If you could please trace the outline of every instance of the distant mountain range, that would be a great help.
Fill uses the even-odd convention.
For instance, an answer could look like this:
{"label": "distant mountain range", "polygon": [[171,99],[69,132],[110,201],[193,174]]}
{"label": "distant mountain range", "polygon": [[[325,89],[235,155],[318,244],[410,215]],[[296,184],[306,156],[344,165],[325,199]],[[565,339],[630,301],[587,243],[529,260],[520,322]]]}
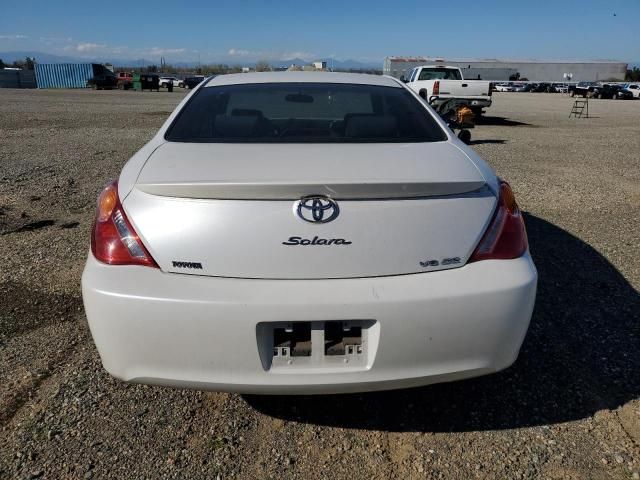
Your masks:
{"label": "distant mountain range", "polygon": [[41,63],[82,63],[87,61],[76,58],[32,51],[10,51],[8,52],[0,52],[0,58],[6,63],[11,63],[15,61],[23,61],[27,57],[36,58],[37,61]]}
{"label": "distant mountain range", "polygon": [[[0,57],[6,64],[18,60],[24,60],[26,56],[35,58],[38,63],[110,63],[118,67],[139,67],[151,65],[159,65],[158,61],[146,59],[92,58],[86,58],[58,55],[35,51],[11,51],[7,52],[0,52]],[[352,69],[382,69],[382,59],[379,63],[367,62],[362,62],[355,60],[340,60],[325,58],[316,61],[326,61],[328,67],[341,70]],[[271,60],[267,62],[272,66],[278,68],[285,68],[293,64],[300,65],[308,65],[309,61],[298,58],[283,60]],[[212,64],[219,63],[231,65],[254,66],[256,61],[244,61],[240,59],[229,58],[217,60],[205,61],[202,64]],[[173,66],[179,68],[193,68],[198,66],[198,62],[193,61],[189,62],[168,62]],[[640,68],[640,61],[628,62],[629,68],[635,67]]]}
{"label": "distant mountain range", "polygon": [[[8,52],[0,52],[0,58],[6,63],[23,60],[27,57],[35,58],[37,63],[109,63],[116,66],[144,66],[158,64],[160,62],[144,59],[122,59],[114,58],[80,57],[58,55],[35,51],[10,51]],[[175,66],[190,66],[198,62],[179,62],[171,64]]]}
{"label": "distant mountain range", "polygon": [[[158,61],[143,59],[94,58],[82,58],[78,57],[57,55],[34,51],[11,51],[7,52],[0,52],[0,58],[6,63],[23,60],[27,57],[35,58],[38,63],[110,63],[115,66],[124,67],[135,67],[151,65],[159,65]],[[354,60],[339,60],[327,58],[328,59],[319,59],[316,61],[326,61],[329,68],[342,69],[382,69],[382,60],[378,63],[367,63]],[[272,60],[267,62],[272,66],[278,68],[288,67],[293,64],[300,65],[306,65],[311,62],[298,58],[283,60]],[[221,63],[231,65],[253,66],[255,61],[243,61],[240,59],[225,59],[202,62],[204,64],[210,64]],[[198,62],[192,61],[190,62],[168,62],[173,66],[179,68],[192,68],[198,66]]]}

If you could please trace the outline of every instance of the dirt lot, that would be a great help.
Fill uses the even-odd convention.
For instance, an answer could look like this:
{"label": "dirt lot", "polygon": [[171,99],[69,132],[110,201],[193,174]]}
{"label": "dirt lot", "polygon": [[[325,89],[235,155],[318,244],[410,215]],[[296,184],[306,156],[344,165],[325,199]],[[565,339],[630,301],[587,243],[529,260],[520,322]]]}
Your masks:
{"label": "dirt lot", "polygon": [[640,101],[591,101],[592,119],[567,119],[572,100],[558,94],[497,94],[488,116],[474,132],[474,146],[513,187],[526,214],[531,249],[540,274],[538,301],[530,329],[517,364],[502,373],[478,379],[411,390],[374,394],[326,397],[253,397],[123,384],[109,377],[102,369],[84,317],[79,286],[97,192],[153,134],[184,93],[0,90],[0,478],[457,478],[638,479],[640,470],[640,115]]}

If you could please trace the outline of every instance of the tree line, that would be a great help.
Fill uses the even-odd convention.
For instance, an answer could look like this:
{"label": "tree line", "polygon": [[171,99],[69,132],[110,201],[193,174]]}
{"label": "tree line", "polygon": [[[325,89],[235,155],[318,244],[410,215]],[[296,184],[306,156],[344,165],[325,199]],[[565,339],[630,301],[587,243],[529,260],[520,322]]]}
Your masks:
{"label": "tree line", "polygon": [[[165,63],[161,67],[155,64],[142,67],[128,66],[119,66],[116,70],[121,70],[139,73],[155,73],[189,75],[202,75],[206,76],[233,73],[239,73],[243,71],[243,65],[213,64],[203,64],[197,67],[180,67]],[[274,67],[264,60],[256,62],[253,70],[258,72],[279,71],[286,69],[282,67]],[[378,69],[334,69],[334,71],[359,73],[381,74],[383,72]]]}
{"label": "tree line", "polygon": [[34,58],[29,57],[25,57],[25,60],[17,60],[10,63],[6,63],[0,58],[0,69],[9,68],[17,68],[25,70],[34,70],[34,66],[36,62]]}
{"label": "tree line", "polygon": [[633,69],[628,69],[626,73],[625,80],[628,81],[632,82],[636,82],[640,81],[640,68],[636,67],[633,67]]}

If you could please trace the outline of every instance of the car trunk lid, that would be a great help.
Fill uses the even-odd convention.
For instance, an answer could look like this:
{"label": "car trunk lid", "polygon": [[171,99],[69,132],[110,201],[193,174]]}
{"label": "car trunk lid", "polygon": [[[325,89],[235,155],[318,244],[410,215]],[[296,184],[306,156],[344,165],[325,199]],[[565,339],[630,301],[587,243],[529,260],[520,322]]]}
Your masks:
{"label": "car trunk lid", "polygon": [[445,141],[431,144],[364,144],[322,145],[294,144],[286,145],[287,154],[283,154],[282,146],[273,145],[195,144],[166,143],[155,151],[143,169],[137,181],[137,188],[149,194],[183,198],[269,200],[296,199],[309,194],[323,194],[339,199],[382,198],[409,198],[463,193],[476,190],[484,184],[484,179],[475,166],[454,147]]}
{"label": "car trunk lid", "polygon": [[[344,278],[404,274],[453,268],[464,264],[482,235],[495,206],[495,197],[485,185],[485,180],[474,164],[455,146],[448,142],[403,144],[322,144],[256,145],[166,143],[153,153],[140,173],[136,186],[123,203],[131,221],[159,266],[168,272],[243,278]],[[309,195],[326,195],[338,203],[339,215],[329,223],[307,222],[298,215],[299,198]]]}

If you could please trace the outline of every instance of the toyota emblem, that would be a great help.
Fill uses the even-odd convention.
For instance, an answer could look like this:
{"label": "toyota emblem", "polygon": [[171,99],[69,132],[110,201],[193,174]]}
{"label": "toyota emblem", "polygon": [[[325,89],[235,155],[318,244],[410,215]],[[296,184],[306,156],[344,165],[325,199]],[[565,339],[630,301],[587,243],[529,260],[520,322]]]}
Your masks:
{"label": "toyota emblem", "polygon": [[305,196],[300,199],[297,206],[297,215],[303,220],[312,223],[326,223],[332,221],[338,216],[339,212],[338,204],[333,200],[325,196],[316,195],[312,196]]}

